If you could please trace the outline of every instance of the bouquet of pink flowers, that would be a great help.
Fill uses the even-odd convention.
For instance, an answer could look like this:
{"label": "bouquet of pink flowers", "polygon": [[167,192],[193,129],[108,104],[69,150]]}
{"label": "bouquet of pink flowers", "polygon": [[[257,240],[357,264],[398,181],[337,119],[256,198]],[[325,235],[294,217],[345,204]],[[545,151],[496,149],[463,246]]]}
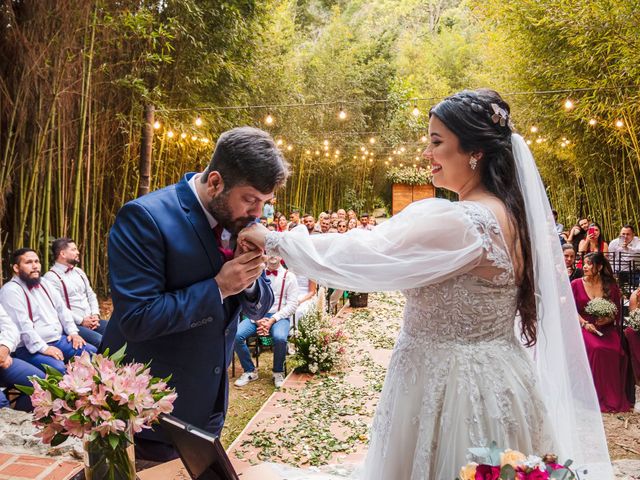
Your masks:
{"label": "bouquet of pink flowers", "polygon": [[459,476],[456,480],[576,480],[576,475],[568,468],[573,461],[569,460],[563,464],[557,464],[557,456],[549,453],[542,457],[531,455],[527,456],[518,451],[508,449],[504,450],[498,449],[495,442],[488,448],[473,448],[469,450],[474,456],[483,459],[484,463],[471,462],[461,468]]}
{"label": "bouquet of pink flowers", "polygon": [[126,346],[110,356],[108,350],[102,355],[90,355],[86,352],[70,361],[65,374],[46,366],[46,379],[31,377],[32,387],[18,386],[20,390],[31,396],[34,409],[34,424],[42,430],[39,434],[44,442],[56,446],[71,436],[85,439],[85,449],[109,470],[128,470],[122,478],[126,478],[133,467],[124,457],[126,448],[133,443],[132,434],[151,427],[161,413],[171,413],[177,394],[167,384],[170,378],[161,379],[151,376],[149,366],[140,363],[122,364]]}

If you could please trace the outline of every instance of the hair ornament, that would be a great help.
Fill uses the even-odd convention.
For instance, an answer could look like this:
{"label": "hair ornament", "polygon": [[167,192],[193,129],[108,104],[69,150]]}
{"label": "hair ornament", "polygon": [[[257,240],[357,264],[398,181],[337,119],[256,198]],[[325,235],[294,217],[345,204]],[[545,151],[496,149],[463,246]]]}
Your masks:
{"label": "hair ornament", "polygon": [[508,126],[510,130],[513,130],[513,125],[509,116],[508,112],[495,103],[491,103],[491,107],[494,113],[491,115],[491,119],[495,124],[499,124],[503,127]]}

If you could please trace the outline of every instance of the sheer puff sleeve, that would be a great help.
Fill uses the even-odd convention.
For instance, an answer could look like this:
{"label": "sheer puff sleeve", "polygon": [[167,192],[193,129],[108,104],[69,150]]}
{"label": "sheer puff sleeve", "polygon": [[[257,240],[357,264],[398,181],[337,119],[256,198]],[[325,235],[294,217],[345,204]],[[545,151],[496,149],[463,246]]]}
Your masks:
{"label": "sheer puff sleeve", "polygon": [[310,236],[304,226],[298,226],[292,231],[283,233],[271,232],[266,236],[266,252],[282,257],[293,272],[304,275],[330,287],[361,292],[410,289],[440,282],[457,275],[470,271],[480,264],[484,255],[482,235],[460,205],[443,199],[429,199],[412,203],[400,213],[371,230],[354,229],[344,234],[332,233]]}

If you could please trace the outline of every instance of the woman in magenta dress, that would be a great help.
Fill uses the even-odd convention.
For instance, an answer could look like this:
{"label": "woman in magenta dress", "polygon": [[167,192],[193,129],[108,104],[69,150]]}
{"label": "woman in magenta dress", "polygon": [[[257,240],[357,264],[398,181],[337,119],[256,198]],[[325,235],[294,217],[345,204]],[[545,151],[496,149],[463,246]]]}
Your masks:
{"label": "woman in magenta dress", "polygon": [[622,347],[620,335],[617,328],[618,316],[614,318],[597,318],[586,313],[585,309],[590,300],[598,297],[607,299],[614,303],[619,309],[621,295],[610,265],[602,253],[588,253],[584,259],[583,267],[584,277],[570,282],[579,315],[585,345],[601,410],[605,412],[621,412],[628,411],[633,405],[627,395],[628,391],[627,385],[629,369],[629,360]]}
{"label": "woman in magenta dress", "polygon": [[[629,347],[633,370],[636,383],[640,384],[640,332],[637,332],[630,327],[625,328],[625,334]],[[629,311],[631,312],[639,308],[640,308],[639,295],[640,297],[640,288],[632,293],[629,300]]]}

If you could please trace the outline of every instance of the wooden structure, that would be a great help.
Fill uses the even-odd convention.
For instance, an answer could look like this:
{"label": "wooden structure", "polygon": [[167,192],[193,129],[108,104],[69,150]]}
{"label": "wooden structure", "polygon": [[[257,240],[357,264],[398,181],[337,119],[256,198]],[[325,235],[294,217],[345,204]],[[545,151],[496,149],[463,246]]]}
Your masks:
{"label": "wooden structure", "polygon": [[412,202],[427,198],[431,198],[435,196],[435,188],[432,184],[418,185],[413,185],[394,183],[392,186],[392,215],[397,214]]}

